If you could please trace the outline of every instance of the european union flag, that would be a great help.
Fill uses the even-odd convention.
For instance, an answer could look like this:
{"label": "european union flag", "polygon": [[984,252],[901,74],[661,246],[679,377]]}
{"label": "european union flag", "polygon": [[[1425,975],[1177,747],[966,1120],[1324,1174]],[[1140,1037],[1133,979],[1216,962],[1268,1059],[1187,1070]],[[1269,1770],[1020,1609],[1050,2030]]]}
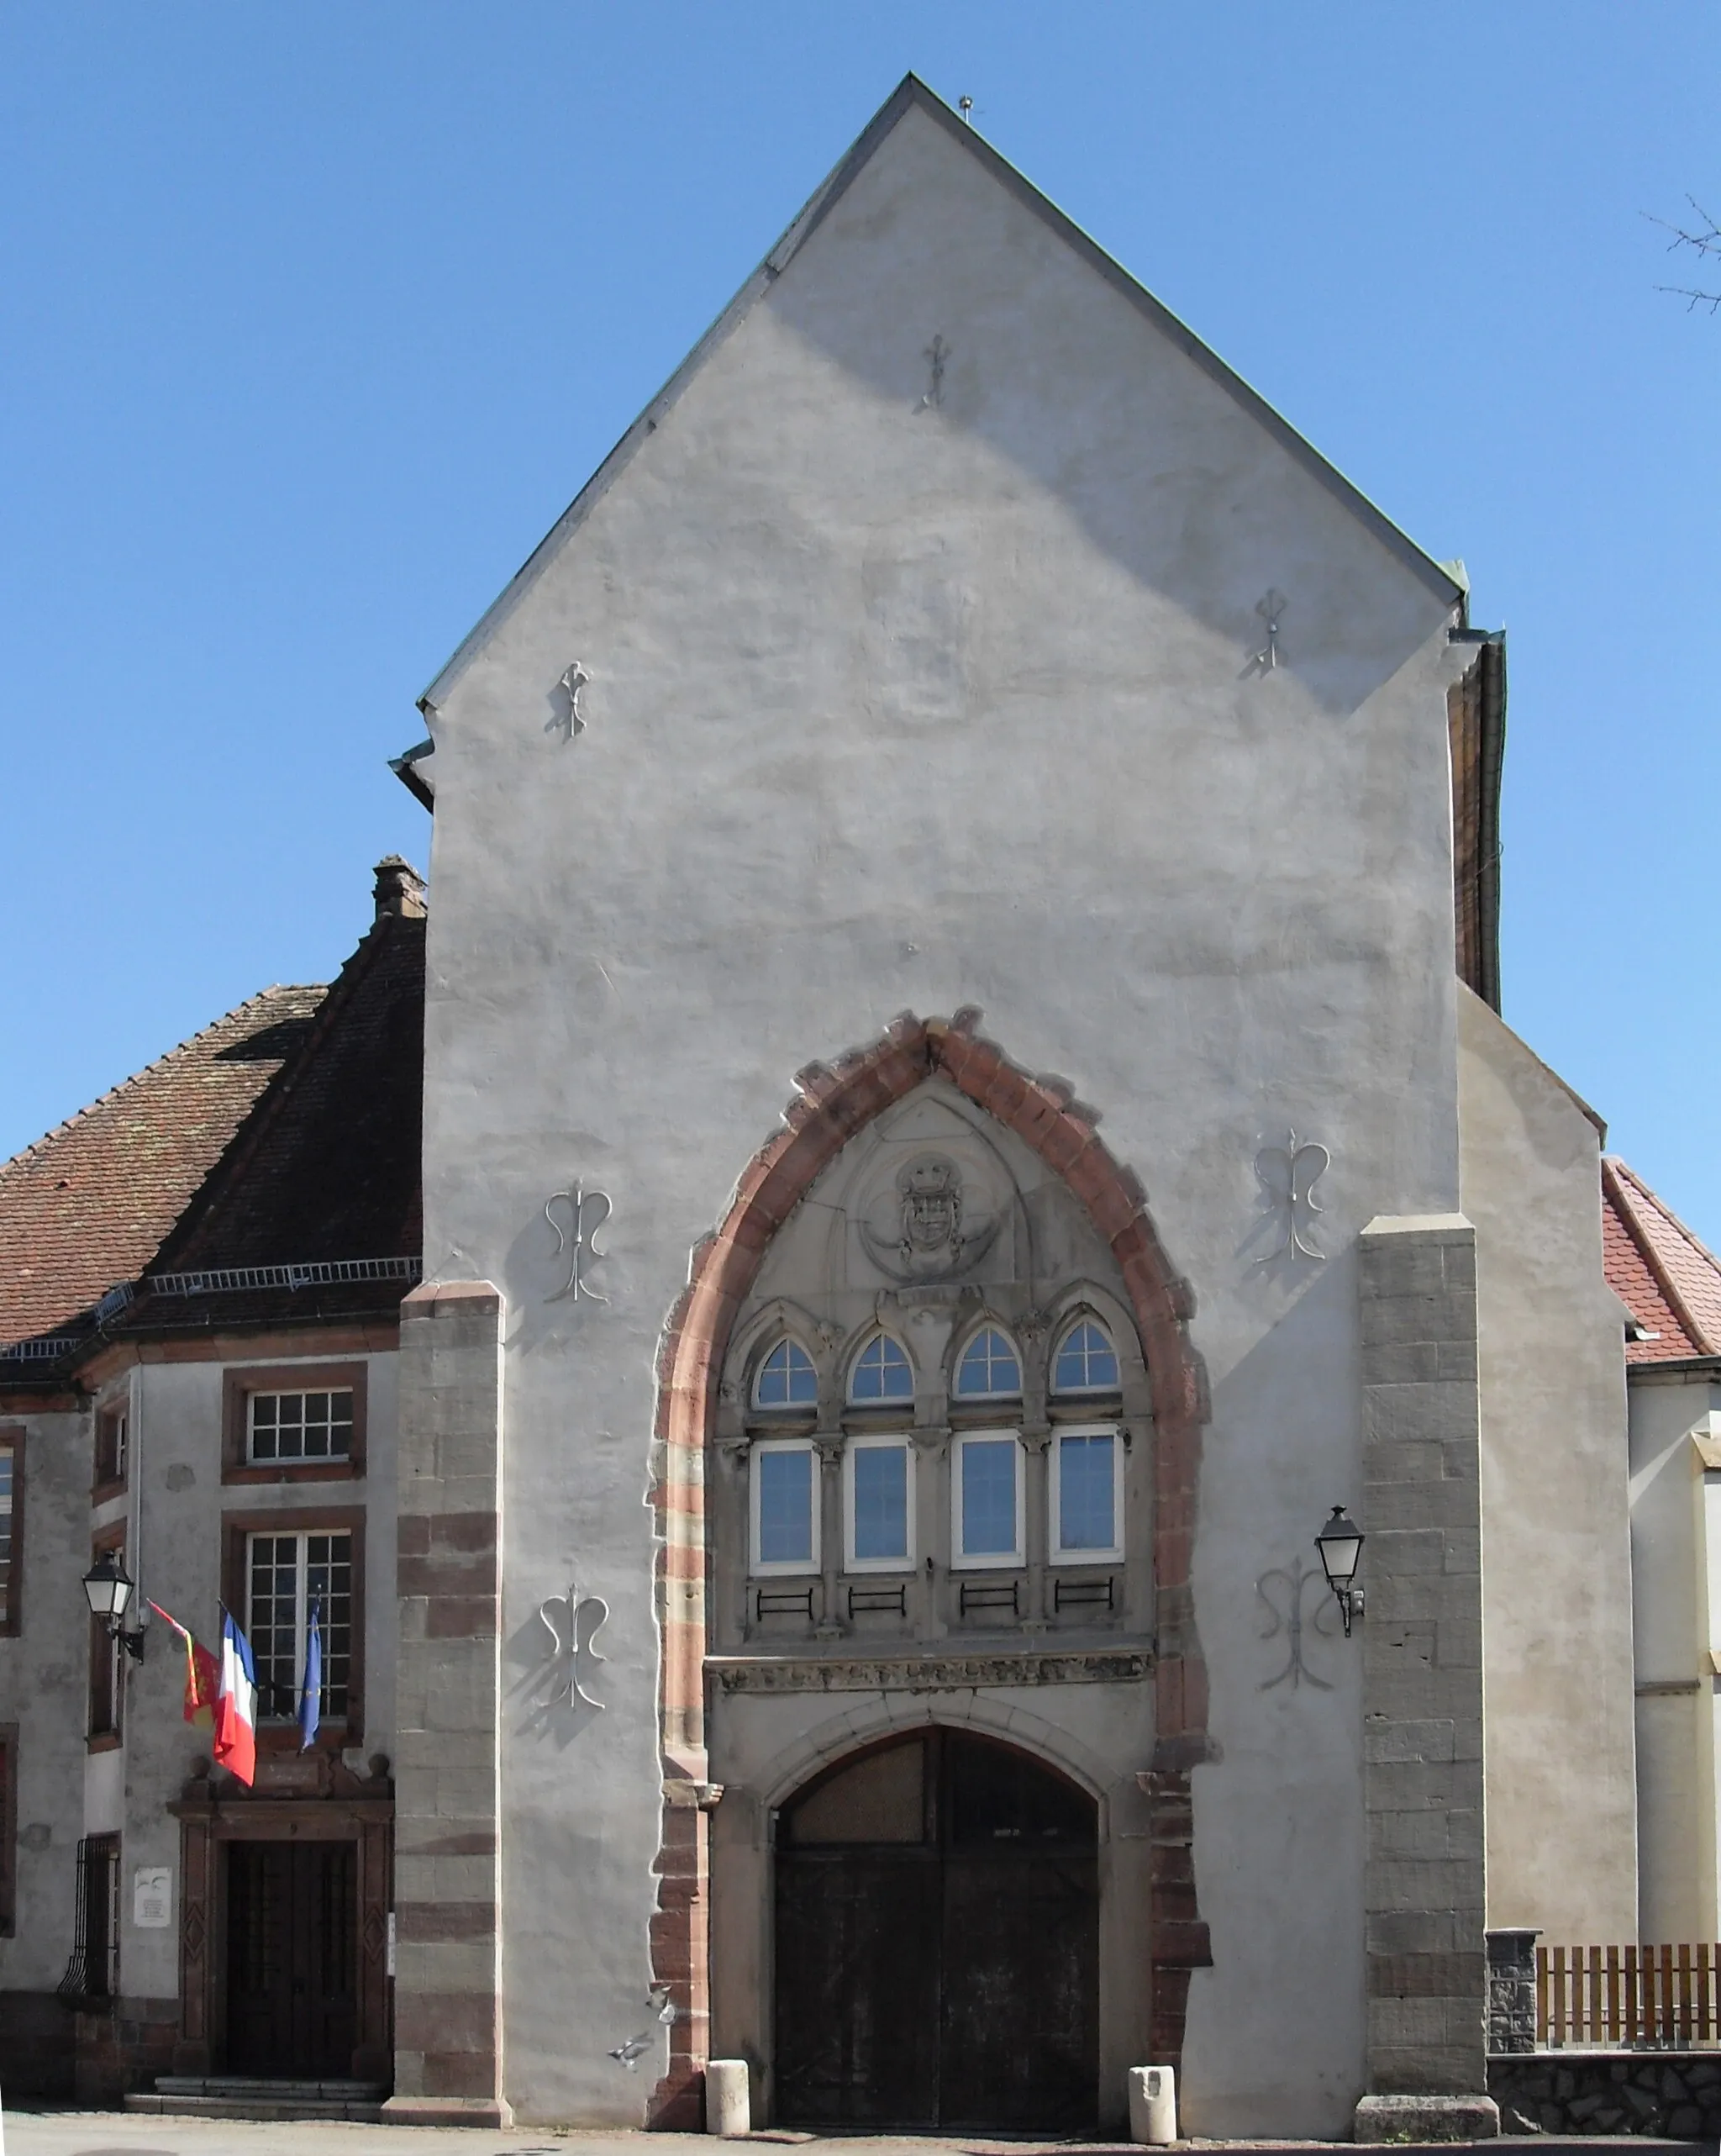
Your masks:
{"label": "european union flag", "polygon": [[313,1747],[319,1725],[322,1684],[322,1647],[319,1616],[320,1602],[313,1600],[309,1611],[304,1671],[297,1721],[302,1733],[302,1752]]}

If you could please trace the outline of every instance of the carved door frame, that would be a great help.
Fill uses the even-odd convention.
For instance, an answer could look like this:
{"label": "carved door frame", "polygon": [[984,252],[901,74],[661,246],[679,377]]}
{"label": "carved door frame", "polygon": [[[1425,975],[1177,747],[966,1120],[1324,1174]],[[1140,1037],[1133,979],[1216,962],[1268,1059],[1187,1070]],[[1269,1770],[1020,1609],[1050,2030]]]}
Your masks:
{"label": "carved door frame", "polygon": [[172,2069],[176,2074],[207,2075],[224,2070],[226,2040],[226,1892],[223,1848],[235,1841],[351,1840],[357,1847],[357,2033],[350,2070],[353,2079],[387,2084],[392,2079],[392,1981],[387,1971],[387,1932],[392,1900],[393,1786],[383,1759],[374,1760],[369,1779],[352,1774],[327,1753],[260,1762],[257,1784],[252,1791],[228,1777],[197,1776],[169,1811],[181,1821],[180,2029]]}

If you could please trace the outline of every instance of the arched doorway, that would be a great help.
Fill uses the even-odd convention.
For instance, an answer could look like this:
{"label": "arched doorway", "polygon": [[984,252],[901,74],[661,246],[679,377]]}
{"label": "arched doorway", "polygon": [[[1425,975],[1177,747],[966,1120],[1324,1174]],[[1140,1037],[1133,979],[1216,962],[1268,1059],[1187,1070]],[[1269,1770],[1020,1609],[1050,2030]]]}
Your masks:
{"label": "arched doorway", "polygon": [[1078,2132],[1092,2127],[1097,2108],[1098,1919],[1096,1804],[1074,1784],[1016,1748],[968,1732],[932,1727],[852,1756],[801,1790],[779,1816],[776,1864],[776,2112],[782,2125]]}

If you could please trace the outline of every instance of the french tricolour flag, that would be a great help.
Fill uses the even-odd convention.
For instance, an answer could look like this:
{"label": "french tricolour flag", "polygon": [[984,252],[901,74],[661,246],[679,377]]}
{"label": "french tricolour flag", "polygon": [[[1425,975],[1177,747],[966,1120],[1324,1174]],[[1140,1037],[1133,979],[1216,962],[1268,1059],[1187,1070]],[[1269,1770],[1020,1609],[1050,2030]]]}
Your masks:
{"label": "french tricolour flag", "polygon": [[224,1612],[220,1677],[216,1697],[213,1758],[248,1786],[255,1783],[256,1693],[254,1660],[250,1643],[230,1615]]}

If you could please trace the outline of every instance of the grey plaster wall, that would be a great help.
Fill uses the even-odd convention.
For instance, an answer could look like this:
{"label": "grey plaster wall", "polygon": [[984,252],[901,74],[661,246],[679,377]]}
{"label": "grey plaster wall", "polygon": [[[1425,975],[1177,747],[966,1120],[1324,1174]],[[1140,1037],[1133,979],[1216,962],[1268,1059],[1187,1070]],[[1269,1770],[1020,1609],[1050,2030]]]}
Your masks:
{"label": "grey plaster wall", "polygon": [[0,1722],[18,1725],[17,1907],[14,1935],[0,1940],[0,1991],[51,1990],[64,1973],[73,1944],[76,1843],[82,1829],[87,1608],[81,1582],[88,1564],[92,1422],[88,1413],[0,1415],[0,1418],[24,1429],[23,1577],[20,1631],[0,1637]]}
{"label": "grey plaster wall", "polygon": [[[897,1010],[985,1006],[987,1031],[1029,1067],[1065,1071],[1105,1114],[1108,1142],[1142,1173],[1171,1260],[1194,1284],[1213,1403],[1195,1597],[1223,1760],[1196,1773],[1197,1866],[1216,1964],[1193,1980],[1185,2116],[1203,2132],[1342,2131],[1363,2078],[1358,1656],[1318,1642],[1329,1691],[1280,1684],[1254,1583],[1308,1550],[1326,1502],[1360,1471],[1352,1238],[1376,1212],[1450,1209],[1459,1196],[1445,688],[1450,603],[1143,313],[925,114],[912,108],[803,245],[759,294],[431,695],[436,796],[426,1067],[426,1259],[431,1277],[494,1278],[508,1294],[503,1793],[508,2093],[524,2116],[637,2122],[653,2074],[625,2075],[605,2054],[644,2026],[656,1774],[650,1458],[657,1336],[741,1168],[776,1124],[797,1067],[876,1036]],[[565,1591],[570,1569],[610,1607],[595,1712],[538,1713],[541,1600]],[[1288,1252],[1255,1162],[1292,1128],[1330,1148],[1316,1261]],[[553,1299],[566,1281],[544,1205],[579,1176],[614,1198],[592,1301]],[[1280,668],[1250,672],[1269,586],[1287,595]],[[590,676],[573,735],[560,680],[576,659]]]}
{"label": "grey plaster wall", "polygon": [[1653,1942],[1707,1941],[1721,1935],[1717,1888],[1718,1681],[1710,1649],[1721,1647],[1721,1597],[1712,1593],[1711,1570],[1721,1558],[1721,1474],[1708,1469],[1693,1433],[1707,1440],[1721,1415],[1721,1389],[1712,1372],[1670,1372],[1640,1366],[1632,1372],[1629,1388],[1633,1610],[1635,1652],[1639,1937]]}
{"label": "grey plaster wall", "polygon": [[1550,1941],[1621,1943],[1638,1937],[1631,1568],[1624,1381],[1621,1311],[1603,1275],[1598,1130],[1566,1088],[1483,1003],[1460,987],[1460,1094],[1464,1208],[1476,1227],[1480,1368],[1489,1925],[1539,1927]]}

